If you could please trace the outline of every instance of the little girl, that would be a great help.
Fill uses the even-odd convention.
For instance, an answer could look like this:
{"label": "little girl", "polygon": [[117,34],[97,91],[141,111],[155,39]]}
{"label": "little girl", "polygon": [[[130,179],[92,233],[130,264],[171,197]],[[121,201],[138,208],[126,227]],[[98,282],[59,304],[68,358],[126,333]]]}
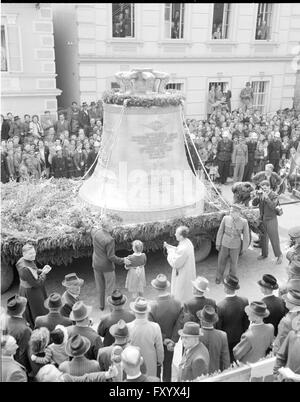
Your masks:
{"label": "little girl", "polygon": [[124,267],[128,270],[125,286],[129,292],[131,292],[134,299],[138,296],[143,296],[143,290],[146,285],[145,272],[144,265],[146,264],[147,258],[143,250],[143,244],[140,240],[136,240],[132,242],[132,246],[134,253],[127,257],[132,264]]}

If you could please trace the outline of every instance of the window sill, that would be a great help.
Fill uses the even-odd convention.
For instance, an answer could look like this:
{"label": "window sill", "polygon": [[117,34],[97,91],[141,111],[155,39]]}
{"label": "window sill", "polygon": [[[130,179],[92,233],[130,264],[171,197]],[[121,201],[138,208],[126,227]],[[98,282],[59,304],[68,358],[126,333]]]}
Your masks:
{"label": "window sill", "polygon": [[251,46],[271,46],[278,47],[279,45],[279,43],[271,40],[255,40],[251,42],[250,41]]}
{"label": "window sill", "polygon": [[193,43],[190,41],[182,39],[165,39],[167,40],[162,40],[158,42],[158,44],[159,46],[172,45],[192,46]]}
{"label": "window sill", "polygon": [[237,42],[226,39],[213,39],[205,42],[207,46],[208,45],[224,45],[233,46],[237,46],[238,43]]}
{"label": "window sill", "polygon": [[130,43],[138,45],[142,45],[144,42],[135,38],[127,37],[123,38],[114,38],[105,41],[106,43],[111,45],[114,44],[128,44]]}

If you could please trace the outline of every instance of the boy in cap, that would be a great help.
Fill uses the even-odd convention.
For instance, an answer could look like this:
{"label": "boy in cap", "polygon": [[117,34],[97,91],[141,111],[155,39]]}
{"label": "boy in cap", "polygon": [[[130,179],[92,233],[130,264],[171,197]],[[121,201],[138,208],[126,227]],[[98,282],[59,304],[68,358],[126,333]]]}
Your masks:
{"label": "boy in cap", "polygon": [[230,259],[230,274],[237,276],[237,265],[240,252],[244,252],[248,249],[250,240],[250,235],[248,223],[246,219],[241,217],[242,207],[237,204],[233,204],[230,209],[230,215],[224,216],[218,231],[216,241],[216,248],[219,252],[218,261],[218,266],[216,276],[216,283],[220,284],[222,281],[228,258]]}

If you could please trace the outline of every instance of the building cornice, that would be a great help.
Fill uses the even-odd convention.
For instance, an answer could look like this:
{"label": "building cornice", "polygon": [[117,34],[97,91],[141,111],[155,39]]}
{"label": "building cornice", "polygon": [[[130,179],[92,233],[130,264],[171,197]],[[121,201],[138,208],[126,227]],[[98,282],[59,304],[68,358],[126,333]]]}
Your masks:
{"label": "building cornice", "polygon": [[37,90],[33,91],[17,91],[19,90],[13,91],[2,91],[1,94],[2,97],[30,97],[57,96],[61,95],[62,91],[63,90],[57,89],[53,90],[45,90],[41,91]]}
{"label": "building cornice", "polygon": [[240,57],[234,56],[230,57],[226,56],[202,57],[186,57],[182,56],[170,57],[151,56],[147,57],[120,56],[120,55],[114,57],[105,55],[101,56],[87,55],[79,55],[79,61],[84,63],[97,62],[104,62],[108,63],[113,62],[126,62],[132,64],[135,62],[167,63],[170,62],[193,63],[226,62],[282,62],[291,61],[294,57],[294,55],[286,56],[268,56]]}

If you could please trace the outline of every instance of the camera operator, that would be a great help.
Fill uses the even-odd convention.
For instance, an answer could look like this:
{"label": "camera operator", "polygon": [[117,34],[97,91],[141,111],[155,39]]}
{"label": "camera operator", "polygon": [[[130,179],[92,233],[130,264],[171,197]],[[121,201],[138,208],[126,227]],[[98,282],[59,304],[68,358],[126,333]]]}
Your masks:
{"label": "camera operator", "polygon": [[264,232],[261,237],[262,253],[258,258],[259,261],[268,257],[268,251],[269,237],[270,239],[274,254],[277,258],[276,264],[281,264],[283,257],[280,247],[280,243],[278,229],[278,223],[277,216],[279,212],[280,207],[279,206],[278,196],[275,192],[271,190],[269,181],[265,180],[260,183],[260,190],[255,191],[251,194],[252,198],[252,205],[257,206],[258,204],[260,211],[260,218],[263,224]]}

